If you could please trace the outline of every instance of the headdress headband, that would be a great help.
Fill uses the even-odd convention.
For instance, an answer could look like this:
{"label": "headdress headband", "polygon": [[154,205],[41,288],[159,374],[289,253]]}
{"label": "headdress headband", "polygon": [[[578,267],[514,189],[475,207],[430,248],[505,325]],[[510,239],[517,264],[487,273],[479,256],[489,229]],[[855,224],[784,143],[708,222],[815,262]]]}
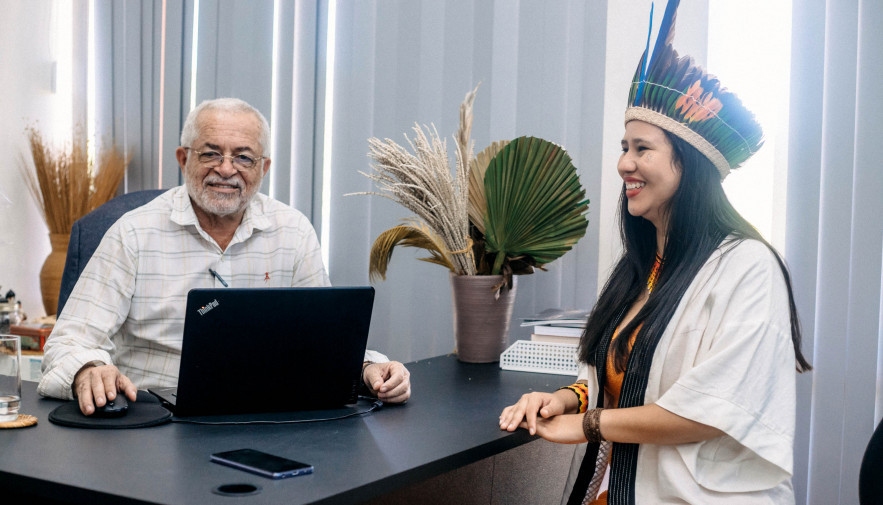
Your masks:
{"label": "headdress headband", "polygon": [[[650,53],[650,35],[631,84],[625,122],[640,120],[657,126],[681,138],[696,148],[712,162],[718,170],[722,180],[758,150],[763,142],[763,133],[753,114],[743,105],[737,96],[724,88],[716,78],[697,65],[690,56],[679,57],[672,45],[678,0],[669,0],[652,53]],[[653,10],[651,6],[651,30]]]}

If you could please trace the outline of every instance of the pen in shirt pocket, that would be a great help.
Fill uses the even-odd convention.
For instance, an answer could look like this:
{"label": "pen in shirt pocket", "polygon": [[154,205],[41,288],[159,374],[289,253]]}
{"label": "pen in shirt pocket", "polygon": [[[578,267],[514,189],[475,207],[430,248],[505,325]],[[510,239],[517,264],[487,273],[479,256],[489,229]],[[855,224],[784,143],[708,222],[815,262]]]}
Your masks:
{"label": "pen in shirt pocket", "polygon": [[224,287],[229,287],[226,281],[213,269],[209,268],[209,270],[210,274],[216,278]]}

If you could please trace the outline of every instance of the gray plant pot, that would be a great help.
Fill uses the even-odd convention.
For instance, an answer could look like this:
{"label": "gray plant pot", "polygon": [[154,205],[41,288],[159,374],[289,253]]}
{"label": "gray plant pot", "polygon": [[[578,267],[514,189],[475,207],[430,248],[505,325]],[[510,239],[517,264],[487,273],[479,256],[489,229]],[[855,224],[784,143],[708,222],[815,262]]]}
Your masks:
{"label": "gray plant pot", "polygon": [[497,299],[494,287],[502,282],[502,275],[459,276],[451,274],[453,317],[456,352],[460,361],[472,363],[487,363],[499,361],[501,352],[505,349],[508,343],[510,322],[517,288],[517,276],[513,277],[513,286],[511,290],[502,288]]}

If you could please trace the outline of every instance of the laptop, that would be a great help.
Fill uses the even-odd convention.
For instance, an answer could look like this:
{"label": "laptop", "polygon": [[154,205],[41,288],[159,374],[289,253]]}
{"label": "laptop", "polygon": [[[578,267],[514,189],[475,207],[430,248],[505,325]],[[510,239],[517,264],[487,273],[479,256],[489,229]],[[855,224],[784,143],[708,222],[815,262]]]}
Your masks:
{"label": "laptop", "polygon": [[356,404],[374,297],[374,287],[319,287],[311,288],[194,289],[188,292],[178,386],[174,388],[155,388],[150,391],[179,417],[330,409]]}

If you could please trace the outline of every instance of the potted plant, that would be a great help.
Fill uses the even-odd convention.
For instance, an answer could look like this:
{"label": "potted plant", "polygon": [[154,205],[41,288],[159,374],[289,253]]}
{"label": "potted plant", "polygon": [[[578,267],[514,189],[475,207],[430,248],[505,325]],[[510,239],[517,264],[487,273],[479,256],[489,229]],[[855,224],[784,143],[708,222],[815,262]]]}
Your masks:
{"label": "potted plant", "polygon": [[75,134],[73,142],[61,149],[48,145],[35,127],[28,127],[26,131],[34,168],[32,172],[26,159],[22,157],[21,168],[29,189],[38,205],[49,230],[51,250],[40,272],[40,282],[43,303],[47,316],[56,312],[64,264],[72,225],[78,219],[112,198],[123,178],[129,159],[113,145],[97,154],[97,159],[90,159],[85,136],[80,130]]}
{"label": "potted plant", "polygon": [[529,274],[565,254],[586,233],[588,201],[570,157],[560,145],[534,137],[520,137],[511,141],[494,142],[475,157],[470,136],[476,87],[466,97],[460,108],[460,125],[455,137],[456,145],[453,175],[449,166],[446,142],[439,137],[434,127],[425,129],[415,124],[413,140],[406,137],[411,151],[389,139],[369,138],[373,173],[362,173],[373,180],[379,191],[356,194],[372,194],[391,199],[415,213],[415,217],[378,235],[370,251],[369,276],[372,281],[384,278],[396,245],[425,249],[430,256],[418,259],[448,267],[452,285],[456,349],[460,360],[470,362],[496,362],[507,341],[509,324],[517,284],[514,275]]}

